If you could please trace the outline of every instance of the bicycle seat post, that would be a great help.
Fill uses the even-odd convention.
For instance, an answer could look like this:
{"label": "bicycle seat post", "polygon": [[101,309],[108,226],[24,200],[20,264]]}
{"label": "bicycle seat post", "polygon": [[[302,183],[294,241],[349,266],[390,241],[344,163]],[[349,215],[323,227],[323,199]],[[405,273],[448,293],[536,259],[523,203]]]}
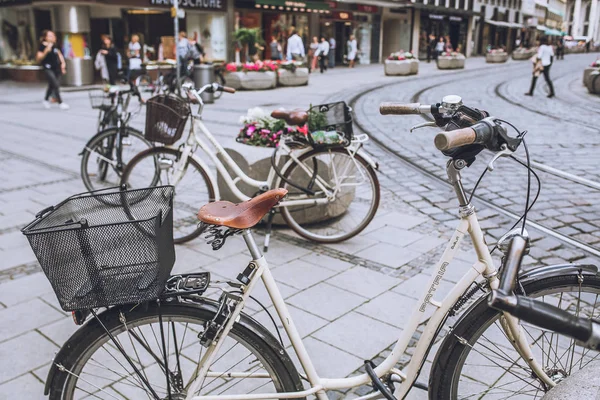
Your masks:
{"label": "bicycle seat post", "polygon": [[245,229],[242,233],[242,235],[246,244],[251,255],[253,260],[257,260],[261,258],[263,255],[259,247],[256,242],[250,229]]}

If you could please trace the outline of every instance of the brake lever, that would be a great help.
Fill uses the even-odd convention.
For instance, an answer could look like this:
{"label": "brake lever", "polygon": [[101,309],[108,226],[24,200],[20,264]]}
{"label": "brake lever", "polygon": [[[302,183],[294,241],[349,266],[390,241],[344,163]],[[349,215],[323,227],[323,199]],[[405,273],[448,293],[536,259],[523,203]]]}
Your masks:
{"label": "brake lever", "polygon": [[410,130],[411,133],[415,130],[426,127],[437,127],[438,125],[434,122],[428,122],[420,124],[419,124],[412,127]]}
{"label": "brake lever", "polygon": [[487,169],[490,172],[494,170],[494,162],[501,157],[506,157],[512,155],[514,152],[508,148],[509,147],[505,144],[501,144],[501,149],[499,152],[495,153],[493,157],[488,164]]}

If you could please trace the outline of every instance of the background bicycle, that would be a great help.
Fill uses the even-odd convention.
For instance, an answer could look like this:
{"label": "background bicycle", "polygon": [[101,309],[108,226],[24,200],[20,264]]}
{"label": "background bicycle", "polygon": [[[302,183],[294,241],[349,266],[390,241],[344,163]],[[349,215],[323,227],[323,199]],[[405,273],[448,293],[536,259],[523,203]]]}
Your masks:
{"label": "background bicycle", "polygon": [[[274,111],[273,116],[281,120],[271,135],[281,132],[278,142],[269,141],[276,148],[271,159],[272,164],[267,176],[257,180],[244,173],[203,124],[201,119],[203,104],[200,95],[203,91],[229,91],[218,83],[188,92],[193,100],[199,103],[199,113],[192,115],[192,129],[181,147],[173,147],[182,135],[185,124],[191,112],[187,103],[174,97],[162,96],[148,102],[148,108],[145,133],[148,140],[163,143],[168,146],[149,149],[134,157],[123,172],[121,183],[136,188],[165,184],[174,185],[176,189],[175,204],[175,243],[182,243],[197,237],[200,232],[195,219],[197,201],[207,202],[221,199],[219,189],[213,172],[215,168],[238,200],[245,200],[271,188],[281,187],[289,190],[288,200],[282,203],[279,209],[287,225],[303,237],[322,243],[333,243],[343,241],[361,232],[373,218],[379,205],[380,191],[376,172],[377,164],[361,150],[368,137],[364,135],[353,136],[351,113],[344,102],[312,107],[310,111]],[[242,193],[235,184],[241,181],[251,186],[255,193]],[[213,168],[194,153],[199,148],[210,158]]]}
{"label": "background bicycle", "polygon": [[[82,180],[87,190],[92,190],[115,186],[119,184],[124,167],[134,155],[151,146],[150,142],[144,138],[143,133],[129,125],[132,115],[141,110],[142,100],[136,85],[132,82],[128,90],[121,87],[112,87],[107,91],[90,91],[89,96],[93,108],[99,108],[99,130],[86,144],[80,154],[81,158],[80,171]],[[138,104],[132,104],[132,96],[134,102]]]}

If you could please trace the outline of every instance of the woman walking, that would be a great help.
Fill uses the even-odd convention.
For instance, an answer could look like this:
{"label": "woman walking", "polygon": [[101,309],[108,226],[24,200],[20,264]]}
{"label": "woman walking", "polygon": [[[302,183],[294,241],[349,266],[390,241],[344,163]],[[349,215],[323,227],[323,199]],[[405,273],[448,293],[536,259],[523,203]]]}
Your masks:
{"label": "woman walking", "polygon": [[116,49],[113,44],[112,39],[109,35],[103,35],[102,40],[103,44],[100,53],[104,56],[106,64],[108,70],[109,80],[110,85],[116,85],[117,81],[118,73],[118,63],[119,55]]}
{"label": "woman walking", "polygon": [[314,36],[311,43],[309,47],[310,67],[310,71],[316,70],[317,66],[318,57],[317,53],[319,46],[318,37]]}
{"label": "woman walking", "polygon": [[348,51],[348,56],[347,56],[349,63],[349,67],[352,68],[354,67],[355,61],[357,54],[358,51],[357,42],[354,36],[355,35],[350,35],[350,38],[347,43]]}
{"label": "woman walking", "polygon": [[51,96],[59,103],[59,108],[64,110],[69,109],[68,105],[62,102],[60,94],[60,76],[66,73],[66,64],[63,56],[56,44],[56,36],[53,31],[48,30],[44,30],[40,39],[40,45],[36,54],[36,61],[42,66],[48,82],[48,86],[43,103],[44,107],[50,109],[50,104],[49,100]]}
{"label": "woman walking", "polygon": [[129,42],[127,55],[129,62],[127,75],[127,79],[128,83],[132,78],[132,72],[134,74],[133,78],[135,78],[141,74],[142,65],[141,52],[142,47],[139,41],[139,35],[133,34],[131,37],[131,42]]}
{"label": "woman walking", "polygon": [[541,43],[534,61],[534,70],[531,84],[529,92],[524,94],[528,96],[533,96],[536,82],[540,73],[543,73],[545,81],[548,85],[550,92],[547,97],[551,98],[555,96],[553,85],[549,75],[551,65],[553,61],[554,53],[552,46],[548,45],[548,40],[545,36],[540,39],[540,43]]}

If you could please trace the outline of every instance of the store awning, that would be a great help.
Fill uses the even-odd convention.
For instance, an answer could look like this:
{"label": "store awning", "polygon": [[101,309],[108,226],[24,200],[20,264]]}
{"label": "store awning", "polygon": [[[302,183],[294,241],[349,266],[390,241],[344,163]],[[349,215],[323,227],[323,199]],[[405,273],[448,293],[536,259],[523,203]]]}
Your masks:
{"label": "store awning", "polygon": [[328,3],[324,2],[316,1],[282,0],[255,0],[255,4],[266,7],[276,7],[275,9],[284,10],[303,11],[301,12],[308,11],[328,11],[330,7]]}
{"label": "store awning", "polygon": [[521,24],[511,22],[501,21],[485,20],[486,23],[496,26],[508,28],[521,28],[524,26]]}
{"label": "store awning", "polygon": [[555,29],[549,29],[544,32],[546,36],[563,36],[567,34],[564,32],[559,31]]}

